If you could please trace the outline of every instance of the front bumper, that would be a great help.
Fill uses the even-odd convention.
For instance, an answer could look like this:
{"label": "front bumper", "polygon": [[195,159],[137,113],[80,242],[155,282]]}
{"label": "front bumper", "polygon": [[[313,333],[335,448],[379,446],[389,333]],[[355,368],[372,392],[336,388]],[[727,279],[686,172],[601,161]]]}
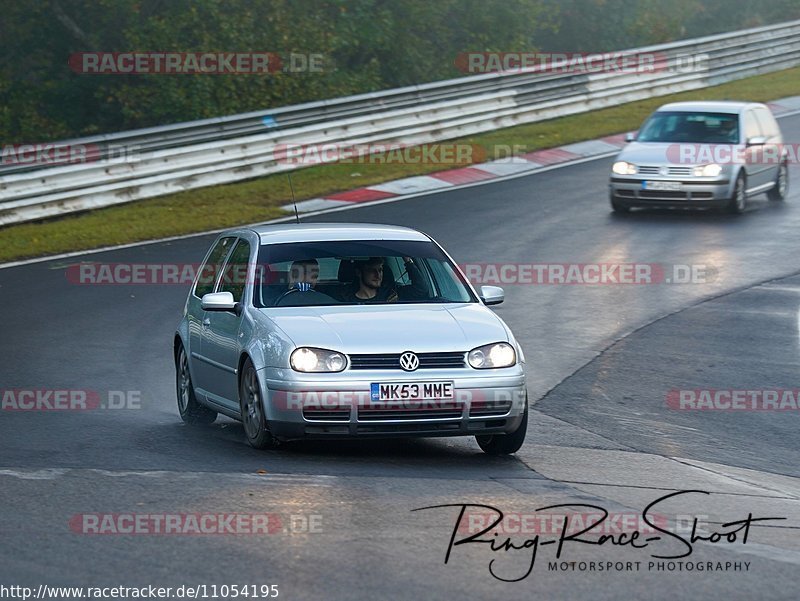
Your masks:
{"label": "front bumper", "polygon": [[508,433],[519,428],[527,402],[525,376],[519,365],[492,375],[462,375],[467,370],[428,370],[423,374],[417,373],[415,381],[424,382],[453,381],[455,398],[448,400],[375,402],[370,397],[370,383],[410,381],[409,374],[384,371],[356,375],[334,374],[340,378],[311,377],[300,381],[275,378],[268,372],[281,370],[262,370],[260,379],[265,390],[265,412],[273,434],[283,440],[319,438],[357,438],[433,436],[455,436]]}
{"label": "front bumper", "polygon": [[[719,178],[701,178],[689,179],[648,177],[630,177],[613,175],[610,180],[609,189],[611,198],[617,203],[630,207],[700,208],[723,208],[728,204],[733,192],[733,183],[729,177]],[[660,190],[643,187],[645,181],[649,182],[666,183],[670,185],[680,184],[680,190]]]}

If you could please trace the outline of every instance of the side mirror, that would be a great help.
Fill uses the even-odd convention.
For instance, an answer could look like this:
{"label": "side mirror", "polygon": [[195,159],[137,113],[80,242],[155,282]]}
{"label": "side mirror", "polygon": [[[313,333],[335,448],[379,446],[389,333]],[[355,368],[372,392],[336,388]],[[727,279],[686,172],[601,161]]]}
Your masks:
{"label": "side mirror", "polygon": [[483,285],[480,289],[480,298],[485,305],[494,305],[502,303],[504,300],[504,290],[500,287]]}
{"label": "side mirror", "polygon": [[203,310],[210,311],[235,311],[237,305],[231,292],[218,292],[204,295],[201,300],[201,306]]}
{"label": "side mirror", "polygon": [[632,142],[636,140],[636,136],[638,132],[630,132],[625,135],[625,141],[628,142]]}
{"label": "side mirror", "polygon": [[765,136],[755,136],[747,139],[746,146],[761,146],[766,144],[768,138]]}

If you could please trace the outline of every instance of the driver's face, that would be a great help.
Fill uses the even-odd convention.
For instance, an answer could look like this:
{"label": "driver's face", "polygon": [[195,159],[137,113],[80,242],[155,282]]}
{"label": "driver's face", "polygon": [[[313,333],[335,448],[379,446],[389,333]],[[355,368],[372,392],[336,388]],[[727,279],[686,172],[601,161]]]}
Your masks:
{"label": "driver's face", "polygon": [[319,272],[320,270],[318,265],[308,264],[299,264],[292,267],[290,277],[291,283],[306,282],[314,286],[316,285],[319,278]]}
{"label": "driver's face", "polygon": [[381,287],[383,276],[383,263],[377,264],[369,264],[362,267],[360,271],[362,284],[368,288],[377,289]]}

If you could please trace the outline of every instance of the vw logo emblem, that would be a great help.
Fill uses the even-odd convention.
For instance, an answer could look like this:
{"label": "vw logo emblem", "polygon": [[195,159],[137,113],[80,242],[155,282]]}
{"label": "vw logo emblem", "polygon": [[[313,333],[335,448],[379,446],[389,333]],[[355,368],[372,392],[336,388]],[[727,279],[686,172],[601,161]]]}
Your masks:
{"label": "vw logo emblem", "polygon": [[412,371],[416,370],[419,366],[419,359],[415,353],[411,352],[403,352],[400,357],[400,365],[403,370],[408,371]]}
{"label": "vw logo emblem", "polygon": [[662,166],[659,170],[661,175],[668,175],[669,171],[669,168],[666,166]]}

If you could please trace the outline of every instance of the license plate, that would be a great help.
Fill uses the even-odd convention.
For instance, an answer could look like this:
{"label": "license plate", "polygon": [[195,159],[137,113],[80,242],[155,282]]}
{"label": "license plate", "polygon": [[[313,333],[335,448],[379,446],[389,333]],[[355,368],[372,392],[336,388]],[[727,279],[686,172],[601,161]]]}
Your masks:
{"label": "license plate", "polygon": [[642,189],[645,190],[668,191],[679,191],[683,190],[683,185],[681,182],[661,181],[642,181]]}
{"label": "license plate", "polygon": [[447,382],[392,383],[371,383],[371,393],[370,397],[372,401],[422,400],[452,400],[454,397],[454,384],[451,380]]}

